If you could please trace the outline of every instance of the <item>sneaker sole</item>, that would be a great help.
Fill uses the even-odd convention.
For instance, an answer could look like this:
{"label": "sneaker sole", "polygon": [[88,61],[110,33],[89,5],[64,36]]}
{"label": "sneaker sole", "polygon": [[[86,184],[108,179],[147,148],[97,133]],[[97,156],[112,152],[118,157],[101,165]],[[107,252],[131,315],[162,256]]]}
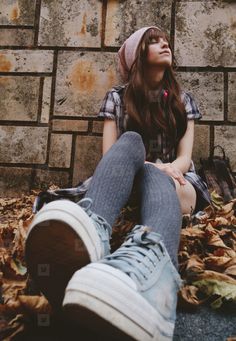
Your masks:
{"label": "sneaker sole", "polygon": [[40,290],[55,308],[59,308],[62,302],[66,285],[75,271],[91,262],[99,260],[102,256],[101,242],[94,224],[84,210],[78,205],[67,200],[61,200],[52,202],[46,205],[38,212],[33,221],[27,235],[25,246],[25,255],[28,271]]}
{"label": "sneaker sole", "polygon": [[135,284],[129,277],[119,270],[102,263],[95,263],[87,266],[74,274],[66,289],[63,304],[63,310],[67,319],[88,329],[92,329],[102,336],[108,339],[112,336],[116,340],[160,341],[169,341],[173,339],[174,326],[174,322],[166,319],[141,295],[137,292]]}

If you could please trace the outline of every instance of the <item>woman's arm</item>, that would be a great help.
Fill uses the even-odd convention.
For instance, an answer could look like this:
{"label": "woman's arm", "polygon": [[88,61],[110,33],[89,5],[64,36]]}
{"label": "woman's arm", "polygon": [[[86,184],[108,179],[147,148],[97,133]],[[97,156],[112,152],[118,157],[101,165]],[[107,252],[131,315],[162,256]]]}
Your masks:
{"label": "woman's arm", "polygon": [[109,119],[105,119],[104,121],[103,132],[103,154],[104,155],[116,141],[117,140],[117,136],[116,121],[114,120]]}
{"label": "woman's arm", "polygon": [[[188,120],[187,129],[184,136],[182,138],[179,143],[177,150],[177,156],[175,160],[171,163],[153,163],[155,166],[170,176],[171,176],[175,179],[178,180],[181,185],[185,185],[187,183],[183,175],[185,173],[189,170],[190,165],[191,161],[193,144],[194,136],[194,120]],[[145,161],[145,163],[150,163],[152,162]]]}
{"label": "woman's arm", "polygon": [[182,138],[179,143],[177,151],[177,155],[176,160],[174,160],[171,164],[179,169],[183,174],[187,172],[189,169],[191,161],[194,137],[194,120],[188,120],[187,129],[184,136]]}

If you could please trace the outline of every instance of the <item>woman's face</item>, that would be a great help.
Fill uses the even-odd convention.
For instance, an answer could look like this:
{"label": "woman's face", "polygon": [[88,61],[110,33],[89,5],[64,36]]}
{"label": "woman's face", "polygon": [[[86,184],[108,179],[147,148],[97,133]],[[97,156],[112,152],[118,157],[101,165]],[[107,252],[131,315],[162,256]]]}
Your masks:
{"label": "woman's face", "polygon": [[152,66],[165,66],[167,67],[172,65],[172,54],[168,43],[166,39],[162,37],[158,37],[158,38],[152,38],[148,46],[147,60],[146,58],[147,65]]}

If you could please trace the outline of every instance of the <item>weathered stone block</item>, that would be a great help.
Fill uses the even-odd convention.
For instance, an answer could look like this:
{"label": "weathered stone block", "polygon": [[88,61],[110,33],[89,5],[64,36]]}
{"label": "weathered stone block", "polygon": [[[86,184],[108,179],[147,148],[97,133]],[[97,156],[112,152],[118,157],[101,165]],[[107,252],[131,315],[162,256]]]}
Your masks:
{"label": "weathered stone block", "polygon": [[34,15],[36,0],[1,0],[0,22],[0,25],[33,25],[34,23]]}
{"label": "weathered stone block", "polygon": [[104,123],[103,121],[93,121],[93,132],[96,133],[103,133],[103,129]]}
{"label": "weathered stone block", "polygon": [[194,141],[192,157],[195,166],[197,171],[200,167],[200,158],[206,158],[209,156],[210,152],[210,128],[209,126],[201,125],[195,125]]}
{"label": "weathered stone block", "polygon": [[127,1],[119,0],[108,0],[107,14],[106,19],[105,42],[105,46],[117,46],[121,45],[128,36],[138,29],[142,27],[155,25],[163,27],[170,34],[171,16],[171,0],[162,1],[150,0],[125,0]]}
{"label": "weathered stone block", "polygon": [[70,120],[54,119],[53,122],[53,131],[74,131],[83,132],[87,132],[88,128],[88,121],[82,120]]}
{"label": "weathered stone block", "polygon": [[48,127],[33,127],[11,126],[0,126],[0,162],[9,163],[24,163],[43,164],[46,160],[47,139],[48,135]]}
{"label": "weathered stone block", "polygon": [[31,181],[31,169],[27,168],[11,167],[13,168],[7,167],[0,167],[0,197],[12,197],[20,195],[23,193],[29,193]]}
{"label": "weathered stone block", "polygon": [[0,79],[0,120],[32,121],[37,121],[38,101],[40,80],[39,77],[27,76],[18,77],[10,76],[1,76]]}
{"label": "weathered stone block", "polygon": [[83,116],[96,115],[99,110],[106,92],[111,87],[118,83],[118,75],[116,69],[116,54],[112,53],[96,52],[80,52],[66,51],[59,53],[58,62],[55,108],[54,115]]}
{"label": "weathered stone block", "polygon": [[86,136],[77,136],[76,142],[75,155],[75,159],[73,177],[73,186],[77,185],[80,181],[84,181],[87,178],[93,175],[97,165],[100,160],[102,156],[102,137]]}
{"label": "weathered stone block", "polygon": [[52,134],[51,137],[50,149],[49,164],[50,167],[56,167],[69,168],[70,166],[71,155],[72,141],[72,135],[62,134]]}
{"label": "weathered stone block", "polygon": [[25,46],[29,47],[33,46],[34,40],[34,32],[33,30],[25,29],[0,29],[0,46],[5,46],[9,45],[10,46]]}
{"label": "weathered stone block", "polygon": [[28,50],[1,50],[0,55],[0,72],[51,72],[53,65],[53,51]]}
{"label": "weathered stone block", "polygon": [[71,46],[94,47],[101,47],[101,33],[102,11],[102,1],[92,0],[69,1],[67,0],[43,0],[42,4],[40,22],[39,45],[60,46]]}
{"label": "weathered stone block", "polygon": [[37,189],[47,190],[51,185],[55,185],[60,187],[61,188],[67,188],[69,185],[69,173],[64,171],[56,171],[45,169],[47,170],[40,169],[36,169],[35,174],[35,176],[33,180],[34,188]]}
{"label": "weathered stone block", "polygon": [[229,81],[228,100],[228,119],[235,122],[236,120],[236,73],[229,73]]}
{"label": "weathered stone block", "polygon": [[235,17],[236,9],[236,2],[206,1],[183,1],[177,2],[176,13],[176,30],[175,45],[176,53],[175,53],[178,65],[189,66],[219,66],[236,66],[236,56],[235,52],[236,48],[236,36],[235,29],[236,21]]}
{"label": "weathered stone block", "polygon": [[190,91],[193,95],[199,107],[199,109],[203,116],[203,120],[223,120],[224,102],[224,90],[223,73],[217,72],[203,72],[199,73],[195,72],[178,72],[177,77],[180,83],[185,91]]}
{"label": "weathered stone block", "polygon": [[220,145],[225,149],[226,157],[227,155],[230,159],[231,166],[233,171],[236,172],[236,155],[235,151],[236,141],[236,127],[234,126],[215,126],[215,145]]}
{"label": "weathered stone block", "polygon": [[41,122],[44,123],[48,123],[49,121],[50,110],[51,96],[51,92],[52,78],[50,77],[45,77],[44,79],[43,92],[42,105],[41,118]]}

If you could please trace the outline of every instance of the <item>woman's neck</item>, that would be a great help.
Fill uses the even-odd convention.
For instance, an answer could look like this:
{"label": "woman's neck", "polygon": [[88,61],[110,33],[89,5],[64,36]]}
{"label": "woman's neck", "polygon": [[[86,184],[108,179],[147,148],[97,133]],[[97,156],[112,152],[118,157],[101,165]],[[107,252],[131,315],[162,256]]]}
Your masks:
{"label": "woman's neck", "polygon": [[156,90],[160,89],[165,70],[165,68],[154,66],[152,67],[148,66],[150,67],[146,68],[145,73],[146,81],[151,91],[152,90]]}

